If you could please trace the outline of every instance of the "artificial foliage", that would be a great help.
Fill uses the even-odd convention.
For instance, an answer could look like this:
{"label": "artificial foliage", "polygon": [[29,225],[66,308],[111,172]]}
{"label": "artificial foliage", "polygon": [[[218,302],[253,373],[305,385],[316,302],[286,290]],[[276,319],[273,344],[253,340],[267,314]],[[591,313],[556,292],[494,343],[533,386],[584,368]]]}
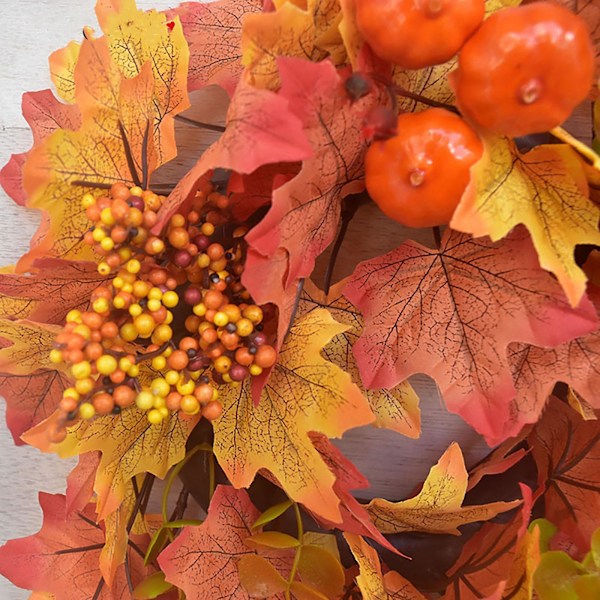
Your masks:
{"label": "artificial foliage", "polygon": [[[53,89],[23,94],[23,113],[34,135],[31,150],[13,156],[0,172],[0,184],[17,204],[42,211],[41,223],[25,256],[0,272],[0,388],[13,441],[79,461],[58,496],[39,492],[44,522],[39,532],[0,547],[0,573],[39,600],[122,599],[443,600],[590,600],[600,598],[600,328],[600,183],[598,75],[600,64],[600,10],[595,2],[478,0],[379,3],[372,0],[220,0],[210,3],[188,2],[164,12],[138,10],[133,0],[97,0],[98,29],[50,55]],[[419,399],[408,378],[419,373],[434,379],[447,411],[457,414],[489,443],[490,454],[476,465],[466,465],[459,443],[453,442],[408,497],[360,499],[370,482],[332,442],[354,427],[380,427],[415,440],[421,433]],[[391,219],[413,228],[433,228],[430,246],[399,236],[396,247],[352,266],[352,274],[338,282],[334,271],[353,217],[372,201]],[[589,146],[569,133],[563,122],[581,101],[590,107]],[[218,87],[225,118],[198,120],[189,114]],[[182,128],[184,123],[196,154],[186,173],[174,160],[182,154]],[[205,151],[197,151],[207,131],[215,135]]]}

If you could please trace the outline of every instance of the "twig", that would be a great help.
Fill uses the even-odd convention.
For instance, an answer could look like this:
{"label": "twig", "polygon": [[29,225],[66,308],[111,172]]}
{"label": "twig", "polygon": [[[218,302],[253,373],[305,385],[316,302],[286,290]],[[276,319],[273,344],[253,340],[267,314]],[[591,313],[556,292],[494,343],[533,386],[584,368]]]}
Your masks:
{"label": "twig", "polygon": [[297,287],[296,295],[290,318],[290,322],[289,323],[288,328],[284,336],[284,340],[289,333],[293,325],[299,306],[300,301],[304,287],[305,282],[304,278],[298,280]]}
{"label": "twig", "polygon": [[148,120],[144,134],[142,145],[142,154],[141,158],[142,162],[142,189],[145,190],[147,189],[149,181],[148,149],[150,127],[150,120]]}
{"label": "twig", "polygon": [[100,597],[105,582],[102,576],[99,581],[96,589],[92,598],[92,600],[98,600]]}
{"label": "twig", "polygon": [[135,185],[141,186],[142,182],[138,173],[135,165],[135,161],[133,155],[124,127],[121,121],[118,122],[120,136],[122,141],[129,170]]}
{"label": "twig", "polygon": [[181,115],[176,115],[175,119],[180,121],[191,125],[195,127],[221,133],[225,131],[226,127],[219,125],[211,124],[199,121],[197,121]]}
{"label": "twig", "polygon": [[441,234],[441,230],[439,226],[436,226],[432,228],[434,238],[437,249],[440,250],[441,248],[441,238],[442,238]]}

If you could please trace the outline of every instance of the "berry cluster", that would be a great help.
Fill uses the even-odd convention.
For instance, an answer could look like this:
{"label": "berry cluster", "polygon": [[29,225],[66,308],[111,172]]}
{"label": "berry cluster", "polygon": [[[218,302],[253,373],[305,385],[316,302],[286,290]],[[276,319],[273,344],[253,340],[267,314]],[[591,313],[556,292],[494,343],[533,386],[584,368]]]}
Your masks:
{"label": "berry cluster", "polygon": [[53,433],[54,442],[64,437],[67,423],[79,417],[89,419],[96,415],[115,414],[133,405],[146,412],[149,422],[159,425],[173,410],[214,420],[222,413],[218,385],[237,385],[249,377],[259,375],[276,362],[277,354],[263,328],[265,316],[262,309],[253,303],[241,280],[244,267],[246,225],[234,223],[227,197],[208,186],[197,193],[186,213],[172,215],[163,237],[150,234],[164,197],[137,188],[115,183],[107,195],[95,199],[90,193],[84,196],[82,203],[93,225],[83,238],[103,257],[98,267],[100,273],[115,276],[94,291],[87,311],[70,311],[63,331],[57,337],[50,358],[55,364],[66,363],[76,383],[62,394],[60,426]]}

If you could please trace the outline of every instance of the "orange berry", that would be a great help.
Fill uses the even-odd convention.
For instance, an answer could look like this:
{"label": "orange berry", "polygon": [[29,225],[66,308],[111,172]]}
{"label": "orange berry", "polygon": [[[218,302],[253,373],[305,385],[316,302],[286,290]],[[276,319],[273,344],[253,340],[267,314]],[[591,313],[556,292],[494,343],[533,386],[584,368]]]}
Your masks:
{"label": "orange berry", "polygon": [[224,301],[224,297],[222,293],[214,290],[208,290],[204,296],[203,302],[207,308],[215,310],[220,308]]}
{"label": "orange berry", "polygon": [[60,443],[66,439],[67,434],[66,427],[62,424],[57,423],[53,423],[49,428],[47,433],[48,439],[51,443],[56,444]]}
{"label": "orange berry", "polygon": [[110,376],[111,381],[116,384],[120,384],[121,383],[125,380],[126,374],[123,370],[119,369],[116,369]]}
{"label": "orange berry", "polygon": [[185,323],[185,327],[188,332],[193,333],[197,333],[199,327],[202,322],[200,318],[195,315],[191,315],[186,318]]}
{"label": "orange berry", "polygon": [[189,358],[186,353],[181,350],[176,350],[171,353],[167,360],[167,363],[170,368],[177,371],[181,371],[186,368],[189,362]]}
{"label": "orange berry", "polygon": [[231,333],[224,330],[220,338],[221,342],[227,350],[235,350],[239,346],[240,340],[239,336],[235,333]]}
{"label": "orange berry", "polygon": [[124,227],[117,225],[112,230],[110,236],[116,244],[120,244],[126,241],[128,235],[128,231]]}
{"label": "orange berry", "polygon": [[117,221],[123,221],[127,216],[130,210],[129,206],[122,198],[118,198],[112,202],[111,210],[112,214]]}
{"label": "orange berry", "polygon": [[213,367],[217,372],[222,374],[228,372],[231,366],[231,359],[226,356],[220,356],[213,361]]}
{"label": "orange berry", "polygon": [[101,326],[100,331],[104,339],[112,339],[116,338],[119,332],[118,326],[112,321],[108,321]]}
{"label": "orange berry", "polygon": [[191,349],[194,350],[198,350],[199,347],[198,342],[195,338],[189,337],[184,337],[179,343],[179,349],[186,352]]}
{"label": "orange berry", "polygon": [[101,392],[93,397],[92,403],[97,413],[101,415],[105,415],[111,413],[114,408],[115,403],[112,396],[105,392]]}
{"label": "orange berry", "polygon": [[150,272],[149,277],[151,283],[157,286],[165,284],[168,276],[166,271],[161,269],[155,269]]}
{"label": "orange berry", "polygon": [[212,327],[204,329],[201,335],[201,339],[207,344],[215,343],[218,339],[218,332]]}
{"label": "orange berry", "polygon": [[150,229],[157,223],[158,217],[156,213],[150,210],[144,211],[143,220],[143,224],[145,228]]}
{"label": "orange berry", "polygon": [[82,315],[82,322],[86,325],[91,329],[99,329],[103,322],[102,316],[97,313],[93,312],[84,312]]}
{"label": "orange berry", "polygon": [[217,261],[221,259],[224,255],[225,251],[222,245],[218,243],[213,243],[207,248],[206,253],[212,261]]}
{"label": "orange berry", "polygon": [[120,385],[116,387],[113,393],[113,398],[116,405],[122,408],[128,407],[134,404],[137,394],[133,389],[128,386],[124,385]]}
{"label": "orange berry", "polygon": [[181,249],[189,244],[189,235],[187,231],[182,227],[175,227],[170,231],[168,235],[168,239],[171,245],[176,248]]}
{"label": "orange berry", "polygon": [[136,227],[140,227],[143,223],[143,213],[139,209],[132,207],[129,212],[127,216],[126,223],[131,226]]}
{"label": "orange berry", "polygon": [[207,420],[212,421],[217,419],[221,416],[223,412],[223,408],[221,404],[217,401],[212,401],[202,408],[202,416],[206,418]]}
{"label": "orange berry", "polygon": [[167,395],[166,400],[165,398],[166,403],[166,407],[171,411],[176,411],[180,410],[182,397],[180,393],[173,391]]}
{"label": "orange berry", "polygon": [[202,384],[197,386],[194,393],[195,396],[200,403],[200,404],[205,405],[209,403],[213,397],[213,389],[211,385],[207,384]]}
{"label": "orange berry", "polygon": [[91,342],[86,345],[85,352],[86,358],[90,360],[96,360],[102,356],[104,352],[104,350],[101,344],[96,342]]}
{"label": "orange berry", "polygon": [[267,345],[263,345],[259,347],[257,352],[255,356],[255,364],[264,369],[268,368],[274,365],[277,359],[277,353],[275,349],[271,346]]}
{"label": "orange berry", "polygon": [[242,347],[237,350],[235,354],[235,358],[236,362],[243,366],[247,366],[251,365],[254,361],[254,355],[251,354],[246,347]]}
{"label": "orange berry", "polygon": [[180,408],[184,413],[189,414],[196,414],[199,410],[200,406],[198,401],[195,396],[189,395],[184,395],[181,400]]}
{"label": "orange berry", "polygon": [[126,199],[130,196],[129,188],[125,184],[121,182],[117,182],[112,185],[110,190],[110,194],[113,199]]}
{"label": "orange berry", "polygon": [[77,400],[71,397],[66,397],[61,400],[59,405],[60,409],[65,413],[69,413],[75,410],[78,405]]}

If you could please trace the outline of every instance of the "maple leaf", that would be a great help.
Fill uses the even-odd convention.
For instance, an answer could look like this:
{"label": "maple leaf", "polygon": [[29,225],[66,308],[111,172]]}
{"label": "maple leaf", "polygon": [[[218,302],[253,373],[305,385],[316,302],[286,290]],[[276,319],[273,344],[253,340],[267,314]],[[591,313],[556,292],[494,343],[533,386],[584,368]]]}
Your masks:
{"label": "maple leaf", "polygon": [[[75,106],[65,105],[58,101],[50,90],[35,92],[28,92],[23,94],[22,103],[23,116],[31,128],[33,137],[33,145],[39,145],[51,134],[58,129],[76,130],[81,124],[81,115],[79,109]],[[18,154],[13,154],[8,162],[0,172],[0,183],[9,197],[13,199],[18,205],[26,205],[27,195],[23,186],[23,167],[29,155],[29,151]]]}
{"label": "maple leaf", "polygon": [[[256,300],[259,296],[267,297],[278,306],[283,314],[290,291],[299,279],[310,276],[315,265],[315,260],[332,241],[338,228],[343,197],[363,190],[365,141],[362,135],[363,117],[368,108],[380,102],[379,93],[373,93],[351,105],[340,91],[341,80],[333,65],[327,61],[317,64],[290,58],[278,60],[282,82],[279,95],[289,100],[291,110],[301,118],[314,153],[311,158],[305,161],[298,175],[274,191],[270,210],[262,221],[246,235],[246,240],[255,252],[248,255],[243,282]],[[280,258],[287,255],[288,269],[282,270],[284,279],[272,278],[273,284],[266,287],[256,273],[267,269],[263,263],[276,256]],[[282,327],[280,314],[280,338],[288,326]]]}
{"label": "maple leaf", "polygon": [[89,452],[79,456],[78,463],[69,474],[67,478],[67,485],[65,497],[65,504],[66,516],[75,511],[82,510],[92,498],[94,492],[93,490],[96,473],[101,459],[101,452]]}
{"label": "maple leaf", "polygon": [[[241,585],[238,573],[237,563],[242,556],[257,555],[243,541],[261,529],[253,530],[252,526],[260,514],[251,501],[246,491],[224,486],[218,486],[210,504],[207,518],[201,526],[186,526],[179,536],[158,556],[158,562],[168,581],[184,591],[188,600],[246,600],[250,597]],[[265,551],[261,553],[279,572],[289,570],[291,561],[285,553]],[[282,598],[283,594],[275,597]]]}
{"label": "maple leaf", "polygon": [[[323,349],[323,355],[331,362],[350,374],[354,382],[361,382],[357,363],[351,350],[363,331],[363,321],[361,315],[342,293],[346,280],[341,281],[331,288],[327,296],[308,279],[304,285],[302,295],[297,314],[302,315],[318,307],[326,308],[337,322],[347,324],[350,328],[335,338]],[[411,438],[418,438],[420,434],[420,412],[418,406],[419,399],[411,385],[406,381],[391,389],[362,390],[365,395],[376,418],[374,426],[391,429]]]}
{"label": "maple leaf", "polygon": [[464,195],[451,220],[450,227],[479,236],[488,235],[495,241],[505,237],[517,224],[524,224],[530,233],[542,267],[550,271],[557,277],[572,305],[576,307],[585,291],[586,276],[574,261],[574,249],[577,244],[600,244],[598,225],[600,210],[589,200],[585,176],[579,160],[571,149],[565,147],[539,146],[525,154],[519,153],[513,142],[503,138],[483,138],[485,148],[483,157],[472,169],[472,182]]}
{"label": "maple leaf", "polygon": [[432,467],[418,495],[410,499],[395,503],[379,498],[372,500],[366,507],[375,525],[383,533],[391,534],[407,531],[419,531],[431,533],[446,533],[460,535],[458,527],[469,523],[488,520],[503,512],[509,511],[520,504],[519,500],[508,502],[496,502],[483,505],[462,506],[466,491],[468,476],[459,444],[453,443],[446,451],[436,465]]}
{"label": "maple leaf", "polygon": [[81,48],[81,43],[72,40],[67,46],[52,53],[49,58],[50,75],[59,97],[68,103],[73,103],[76,101],[75,88],[75,69],[78,61]]}
{"label": "maple leaf", "polygon": [[214,2],[203,3],[193,2],[185,2],[173,10],[168,12],[168,16],[179,15],[190,51],[190,59],[188,79],[188,85],[190,92],[211,84],[217,84],[224,88],[231,97],[243,70],[241,45],[242,23],[248,15],[261,12],[263,4],[262,0],[221,0]]}
{"label": "maple leaf", "polygon": [[[101,600],[124,600],[131,598],[123,566],[118,571],[111,586],[105,584],[98,566],[100,552],[105,542],[103,529],[95,523],[94,504],[89,504],[84,510],[65,515],[65,496],[40,493],[39,498],[44,518],[43,526],[38,533],[31,536],[7,542],[0,550],[0,572],[17,586],[26,589],[40,590],[55,595],[56,600],[79,600],[83,597]],[[129,552],[130,574],[134,585],[140,582],[148,571],[143,566],[143,559],[134,552]],[[64,582],[67,574],[69,582]]]}
{"label": "maple leaf", "polygon": [[34,249],[19,263],[21,269],[26,269],[33,257],[45,254],[62,257],[92,258],[91,251],[83,247],[81,237],[88,224],[80,200],[85,191],[99,192],[97,188],[119,181],[147,187],[152,170],[175,155],[174,116],[188,106],[186,87],[188,49],[177,19],[172,30],[167,27],[165,15],[137,11],[133,2],[128,2],[119,5],[119,12],[105,16],[106,37],[94,39],[90,35],[81,45],[73,72],[74,98],[82,114],[82,126],[75,131],[60,128],[33,149],[24,167],[24,186],[29,198],[28,206],[45,210],[50,214],[50,227],[45,236],[39,235]]}
{"label": "maple leaf", "polygon": [[88,308],[90,294],[108,278],[99,274],[95,263],[46,259],[35,261],[33,265],[37,272],[29,274],[0,273],[0,312],[2,316],[18,319],[26,318],[40,323],[63,324],[66,316],[73,309],[84,310]]}
{"label": "maple leaf", "polygon": [[541,269],[526,232],[519,228],[500,242],[493,243],[487,239],[476,239],[447,229],[439,252],[409,241],[388,254],[359,264],[343,292],[361,311],[365,319],[365,330],[354,347],[363,382],[368,388],[391,388],[417,372],[428,374],[436,380],[449,410],[459,414],[491,442],[498,442],[517,432],[522,426],[517,415],[511,421],[510,402],[516,393],[505,352],[509,342],[520,341],[542,345],[557,345],[596,328],[596,320],[592,304],[585,297],[577,309],[570,308],[559,285],[550,275]]}
{"label": "maple leaf", "polygon": [[[518,413],[518,419],[522,422],[536,422],[556,383],[563,382],[569,384],[592,408],[600,408],[598,393],[600,386],[600,329],[553,348],[545,348],[524,344],[510,344],[508,350],[508,357],[512,370],[517,393],[512,405],[512,410]],[[588,295],[600,312],[600,289],[590,288]]]}
{"label": "maple leaf", "polygon": [[331,437],[339,437],[347,430],[370,422],[374,419],[366,401],[348,374],[322,357],[320,351],[334,336],[346,330],[347,326],[336,323],[326,310],[317,309],[299,320],[291,330],[269,379],[262,392],[258,406],[254,406],[249,382],[237,387],[227,386],[219,392],[224,414],[214,422],[214,450],[221,466],[235,487],[248,487],[259,469],[266,469],[273,474],[292,499],[303,504],[312,512],[333,522],[340,521],[339,500],[332,488],[335,478],[308,437],[308,432],[319,432]]}
{"label": "maple leaf", "polygon": [[137,474],[149,472],[163,479],[170,467],[182,460],[185,454],[185,445],[188,437],[198,419],[174,413],[159,425],[149,423],[145,411],[132,407],[116,415],[106,415],[90,420],[82,420],[67,428],[67,438],[59,444],[52,444],[48,442],[47,430],[52,424],[55,417],[51,417],[24,434],[22,438],[25,442],[45,452],[53,452],[64,458],[99,450],[103,455],[95,478],[94,490],[98,496],[97,507],[99,518],[103,519],[118,508],[125,497],[128,482]]}
{"label": "maple leaf", "polygon": [[592,534],[598,526],[598,515],[600,511],[600,475],[597,466],[600,456],[600,428],[597,421],[585,421],[570,407],[555,397],[551,397],[541,418],[528,439],[538,469],[540,486],[544,486],[545,516],[567,533],[572,536],[583,549],[587,549]]}
{"label": "maple leaf", "polygon": [[276,89],[280,84],[280,75],[277,63],[279,57],[295,57],[317,62],[323,60],[329,54],[319,44],[321,38],[338,20],[340,5],[338,0],[308,0],[303,7],[291,2],[276,2],[276,11],[246,16],[243,24],[241,44],[243,55],[243,63],[246,67],[246,75],[252,84],[258,87]]}
{"label": "maple leaf", "polygon": [[270,91],[257,89],[242,80],[237,87],[228,109],[226,120],[226,129],[222,136],[206,150],[193,168],[186,174],[163,204],[159,212],[159,220],[152,232],[158,234],[166,222],[190,197],[198,188],[203,180],[215,169],[219,168],[233,171],[239,174],[250,174],[266,164],[285,162],[296,162],[312,155],[313,150],[304,132],[301,119],[291,111],[287,99]]}
{"label": "maple leaf", "polygon": [[364,600],[425,600],[424,596],[408,581],[398,573],[391,571],[383,575],[378,555],[375,549],[366,543],[360,536],[345,532],[344,537],[349,546],[352,553],[359,566],[360,575],[355,578]]}
{"label": "maple leaf", "polygon": [[522,506],[508,523],[487,523],[469,539],[453,567],[448,571],[449,585],[442,600],[499,600],[513,598],[517,600],[526,600],[531,598],[532,590],[532,577],[540,558],[539,547],[539,532],[528,533],[527,528],[534,499],[530,489],[521,485],[524,501]]}

